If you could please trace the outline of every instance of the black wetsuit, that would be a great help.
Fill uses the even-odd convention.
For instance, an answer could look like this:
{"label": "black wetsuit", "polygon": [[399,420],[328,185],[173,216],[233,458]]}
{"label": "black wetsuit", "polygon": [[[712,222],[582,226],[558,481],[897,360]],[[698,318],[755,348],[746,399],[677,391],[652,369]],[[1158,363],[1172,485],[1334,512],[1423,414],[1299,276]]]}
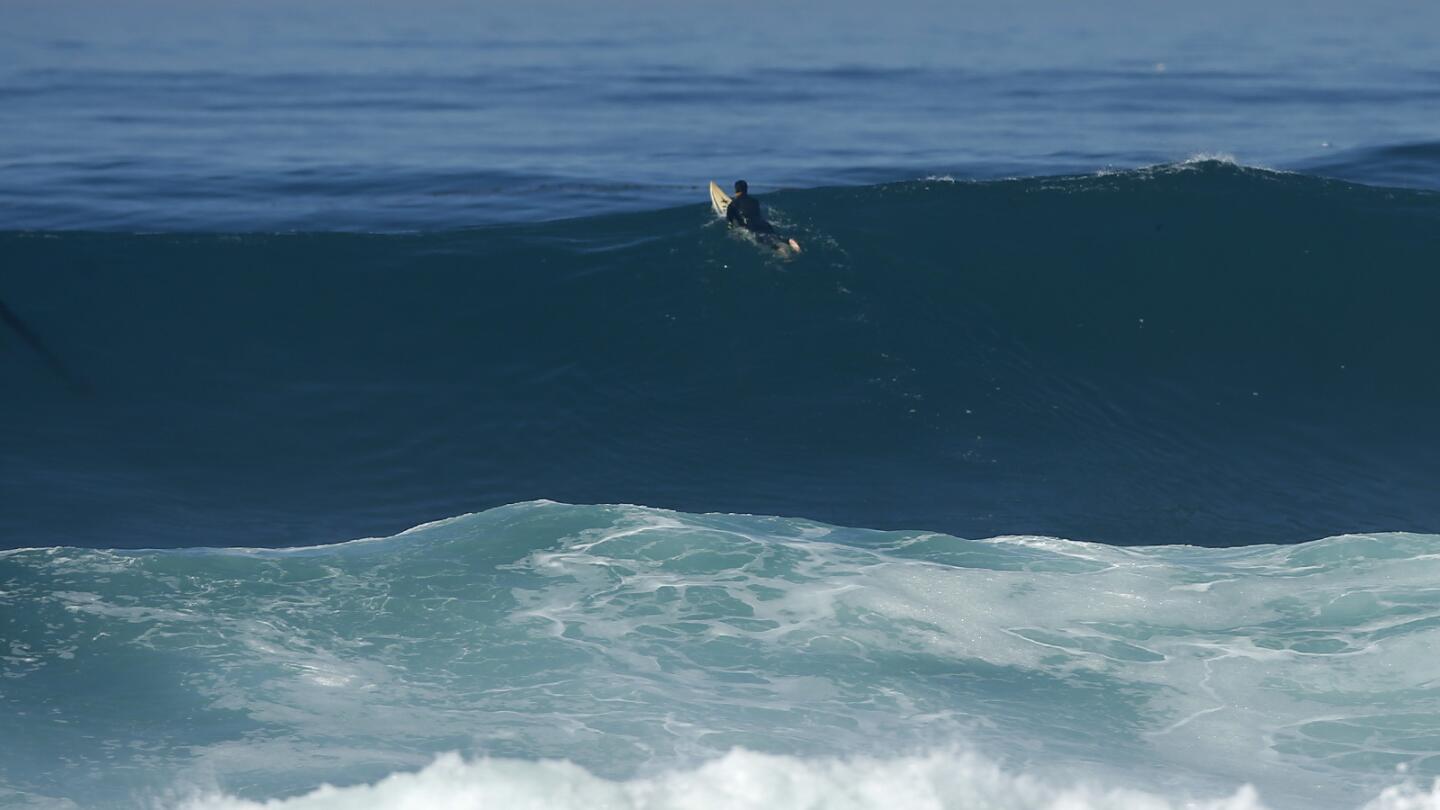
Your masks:
{"label": "black wetsuit", "polygon": [[735,196],[727,207],[726,214],[727,221],[732,224],[737,224],[759,234],[774,234],[774,228],[763,216],[759,202],[747,193]]}

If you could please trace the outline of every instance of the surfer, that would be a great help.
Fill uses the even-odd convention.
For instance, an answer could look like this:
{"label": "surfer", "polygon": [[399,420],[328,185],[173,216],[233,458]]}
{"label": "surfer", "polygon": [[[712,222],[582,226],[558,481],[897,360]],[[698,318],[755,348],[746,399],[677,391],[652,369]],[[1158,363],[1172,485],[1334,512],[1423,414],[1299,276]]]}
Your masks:
{"label": "surfer", "polygon": [[729,224],[744,228],[757,235],[758,240],[763,242],[778,250],[790,249],[798,253],[801,246],[793,239],[783,239],[776,234],[773,226],[764,218],[759,201],[748,194],[748,184],[744,179],[735,181],[734,188],[735,193],[725,210],[726,219]]}
{"label": "surfer", "polygon": [[733,225],[738,225],[758,234],[774,234],[774,227],[764,218],[759,201],[748,194],[748,184],[744,179],[735,181],[734,188],[735,194],[726,210],[726,220]]}

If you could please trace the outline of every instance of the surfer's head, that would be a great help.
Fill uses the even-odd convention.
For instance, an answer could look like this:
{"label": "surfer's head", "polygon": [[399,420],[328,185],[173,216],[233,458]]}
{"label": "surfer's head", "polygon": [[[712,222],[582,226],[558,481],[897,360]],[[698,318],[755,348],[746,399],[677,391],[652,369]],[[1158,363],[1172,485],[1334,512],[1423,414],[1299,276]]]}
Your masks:
{"label": "surfer's head", "polygon": [[734,190],[736,194],[743,194],[748,192],[748,183],[744,180],[736,180],[734,186]]}

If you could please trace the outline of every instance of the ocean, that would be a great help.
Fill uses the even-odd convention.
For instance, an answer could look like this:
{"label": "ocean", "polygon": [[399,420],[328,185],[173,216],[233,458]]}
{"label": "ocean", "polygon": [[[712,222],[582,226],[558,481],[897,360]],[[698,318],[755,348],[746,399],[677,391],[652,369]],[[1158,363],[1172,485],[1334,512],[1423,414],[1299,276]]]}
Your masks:
{"label": "ocean", "polygon": [[[777,3],[742,7],[668,2],[233,2],[9,0],[0,14],[0,791],[0,808],[1040,808],[1440,809],[1440,354],[1440,7],[1407,2],[1145,3]],[[730,231],[709,211],[706,184],[744,178],[801,254],[782,257]]]}

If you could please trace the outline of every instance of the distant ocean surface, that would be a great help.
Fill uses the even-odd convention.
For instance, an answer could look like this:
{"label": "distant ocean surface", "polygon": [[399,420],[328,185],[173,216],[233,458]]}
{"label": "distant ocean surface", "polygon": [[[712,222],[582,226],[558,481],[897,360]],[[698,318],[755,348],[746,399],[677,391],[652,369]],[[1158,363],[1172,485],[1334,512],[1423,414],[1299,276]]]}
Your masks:
{"label": "distant ocean surface", "polygon": [[[699,5],[684,3],[128,3],[12,1],[0,30],[0,808],[1061,808],[1440,808],[1440,419],[1440,5],[1407,3],[950,3]],[[803,254],[785,259],[727,231],[706,205],[705,183],[744,177]]]}
{"label": "distant ocean surface", "polygon": [[935,174],[978,179],[1131,168],[1223,152],[1244,163],[1391,186],[1440,187],[1440,9],[1409,0],[1191,3],[1110,0],[1081,4],[1029,0],[985,5],[903,0],[888,4],[779,1],[733,6],[664,0],[410,3],[255,0],[251,2],[8,0],[0,33],[0,228],[126,231],[432,230],[648,210],[703,201],[706,181],[748,178],[758,191],[908,180]]}

